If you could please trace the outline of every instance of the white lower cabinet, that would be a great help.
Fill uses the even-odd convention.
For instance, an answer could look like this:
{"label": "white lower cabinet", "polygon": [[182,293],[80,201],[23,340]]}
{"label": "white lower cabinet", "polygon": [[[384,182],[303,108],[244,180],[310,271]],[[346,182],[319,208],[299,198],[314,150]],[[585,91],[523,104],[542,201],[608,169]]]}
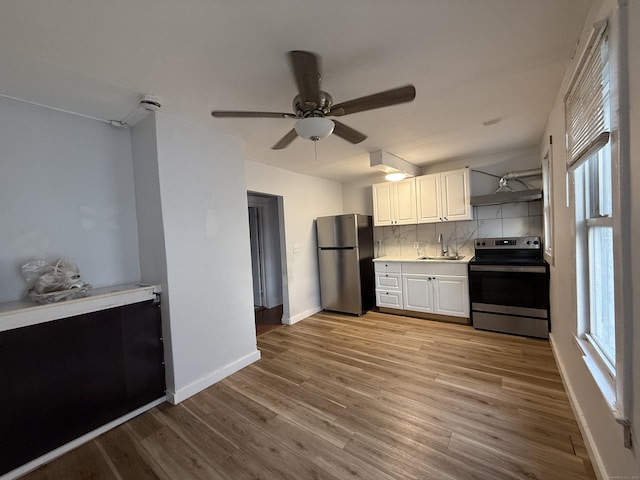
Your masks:
{"label": "white lower cabinet", "polygon": [[403,274],[404,309],[414,311],[439,314],[443,315],[469,317],[468,284],[467,277],[457,276]]}
{"label": "white lower cabinet", "polygon": [[436,263],[415,261],[413,262],[375,262],[376,294],[376,306],[411,311],[469,318],[468,280],[466,263]]}
{"label": "white lower cabinet", "polygon": [[403,309],[402,279],[401,272],[401,263],[397,262],[375,262],[374,266],[375,276],[376,298],[376,306],[398,309]]}
{"label": "white lower cabinet", "polygon": [[398,309],[403,309],[403,300],[401,291],[392,291],[376,290],[376,304],[378,307],[382,307]]}
{"label": "white lower cabinet", "polygon": [[444,315],[469,317],[468,276],[435,276],[431,284],[432,286],[434,301],[434,312]]}
{"label": "white lower cabinet", "polygon": [[431,313],[434,313],[434,305],[432,283],[432,277],[424,275],[406,274],[402,275],[404,299],[404,309],[408,310]]}

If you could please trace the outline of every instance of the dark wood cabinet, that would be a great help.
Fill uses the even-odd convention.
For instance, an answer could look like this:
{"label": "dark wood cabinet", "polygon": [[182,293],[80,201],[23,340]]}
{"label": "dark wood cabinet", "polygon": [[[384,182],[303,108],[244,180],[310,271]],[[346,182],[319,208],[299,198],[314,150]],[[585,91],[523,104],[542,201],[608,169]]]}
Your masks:
{"label": "dark wood cabinet", "polygon": [[10,471],[89,432],[165,395],[162,336],[159,307],[152,300],[0,332],[0,475]]}

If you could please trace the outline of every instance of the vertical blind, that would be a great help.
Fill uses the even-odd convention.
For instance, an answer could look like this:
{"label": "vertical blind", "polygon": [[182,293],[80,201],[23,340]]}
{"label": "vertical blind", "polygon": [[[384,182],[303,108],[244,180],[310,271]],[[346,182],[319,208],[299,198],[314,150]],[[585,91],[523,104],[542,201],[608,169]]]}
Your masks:
{"label": "vertical blind", "polygon": [[603,75],[608,64],[608,48],[605,24],[597,29],[591,39],[589,47],[585,53],[583,60],[565,98],[565,105],[568,159],[568,165],[577,165],[578,160],[583,160],[606,144],[609,139],[609,127],[605,113],[605,97],[608,93],[608,78]]}

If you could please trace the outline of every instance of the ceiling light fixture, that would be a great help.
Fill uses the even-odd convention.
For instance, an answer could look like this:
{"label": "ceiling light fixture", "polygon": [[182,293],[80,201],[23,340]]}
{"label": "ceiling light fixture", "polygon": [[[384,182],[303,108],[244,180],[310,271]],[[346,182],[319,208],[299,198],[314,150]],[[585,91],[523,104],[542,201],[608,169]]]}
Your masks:
{"label": "ceiling light fixture", "polygon": [[384,178],[388,181],[399,181],[409,177],[413,177],[421,174],[421,169],[399,157],[385,151],[379,150],[378,151],[370,152],[370,166],[379,170],[387,174]]}
{"label": "ceiling light fixture", "polygon": [[388,173],[384,178],[388,181],[394,182],[403,180],[408,177],[407,176],[404,172],[395,172],[391,173]]}
{"label": "ceiling light fixture", "polygon": [[335,123],[332,121],[323,117],[308,117],[297,120],[294,127],[298,136],[310,140],[314,141],[314,142],[327,137],[332,133],[335,127]]}

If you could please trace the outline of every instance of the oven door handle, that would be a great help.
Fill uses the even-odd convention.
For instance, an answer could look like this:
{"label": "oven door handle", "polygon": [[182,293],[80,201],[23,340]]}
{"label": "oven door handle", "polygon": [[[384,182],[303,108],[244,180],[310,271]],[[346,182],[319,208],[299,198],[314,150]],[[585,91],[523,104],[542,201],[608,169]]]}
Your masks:
{"label": "oven door handle", "polygon": [[479,272],[505,272],[528,273],[546,273],[546,266],[520,266],[498,265],[469,265],[470,271]]}

